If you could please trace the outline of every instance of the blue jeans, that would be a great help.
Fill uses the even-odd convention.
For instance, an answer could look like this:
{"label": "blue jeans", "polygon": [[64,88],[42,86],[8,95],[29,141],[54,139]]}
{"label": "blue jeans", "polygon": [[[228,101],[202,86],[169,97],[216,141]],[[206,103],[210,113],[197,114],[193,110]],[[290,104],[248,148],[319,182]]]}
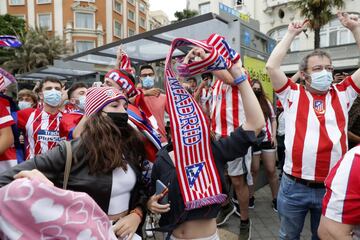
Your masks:
{"label": "blue jeans", "polygon": [[279,239],[288,239],[286,240],[300,239],[300,235],[303,228],[306,215],[310,210],[311,218],[311,224],[312,240],[319,239],[317,235],[317,230],[319,225],[322,207],[322,200],[325,193],[325,188],[311,188],[299,183],[297,183],[284,174],[281,180],[281,182],[277,200],[277,204],[280,221]]}

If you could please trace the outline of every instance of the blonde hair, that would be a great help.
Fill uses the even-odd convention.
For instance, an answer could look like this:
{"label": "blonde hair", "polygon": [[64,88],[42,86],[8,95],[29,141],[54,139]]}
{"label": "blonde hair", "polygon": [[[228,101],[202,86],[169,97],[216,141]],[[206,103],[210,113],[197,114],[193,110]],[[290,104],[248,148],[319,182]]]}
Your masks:
{"label": "blonde hair", "polygon": [[37,105],[38,99],[35,93],[28,89],[23,89],[19,91],[17,97],[17,99],[19,99],[23,97],[27,96],[31,97],[32,101],[33,99],[34,105]]}

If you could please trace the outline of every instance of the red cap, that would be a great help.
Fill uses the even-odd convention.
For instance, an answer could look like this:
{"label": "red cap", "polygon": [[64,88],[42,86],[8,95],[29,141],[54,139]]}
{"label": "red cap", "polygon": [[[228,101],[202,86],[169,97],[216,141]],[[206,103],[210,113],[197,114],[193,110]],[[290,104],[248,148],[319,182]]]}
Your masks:
{"label": "red cap", "polygon": [[119,70],[115,69],[111,69],[105,76],[105,79],[109,78],[110,79],[116,82],[120,87],[122,89],[126,92],[128,97],[132,97],[138,94],[135,86],[131,79],[125,74]]}

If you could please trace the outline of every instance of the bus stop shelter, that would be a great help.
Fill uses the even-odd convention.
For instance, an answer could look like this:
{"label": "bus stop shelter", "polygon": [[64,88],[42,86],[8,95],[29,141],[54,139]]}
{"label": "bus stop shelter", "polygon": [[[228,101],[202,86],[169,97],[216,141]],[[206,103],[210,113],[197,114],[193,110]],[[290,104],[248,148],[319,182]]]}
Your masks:
{"label": "bus stop shelter", "polygon": [[[263,59],[267,59],[269,54],[269,43],[273,43],[268,37],[245,23],[238,18],[227,16],[221,16],[211,13],[202,15],[156,29],[130,37],[86,51],[72,55],[64,59],[64,61],[70,60],[90,63],[102,65],[111,65],[115,64],[117,48],[121,45],[123,49],[129,56],[135,65],[158,62],[163,61],[166,57],[170,49],[171,41],[175,38],[182,37],[200,40],[207,39],[211,33],[215,33],[224,36],[234,49],[242,54],[246,51],[246,54]],[[173,55],[175,57],[186,54],[188,48],[182,48],[175,51]],[[253,39],[250,43],[248,39]],[[258,43],[253,41],[259,41]]]}

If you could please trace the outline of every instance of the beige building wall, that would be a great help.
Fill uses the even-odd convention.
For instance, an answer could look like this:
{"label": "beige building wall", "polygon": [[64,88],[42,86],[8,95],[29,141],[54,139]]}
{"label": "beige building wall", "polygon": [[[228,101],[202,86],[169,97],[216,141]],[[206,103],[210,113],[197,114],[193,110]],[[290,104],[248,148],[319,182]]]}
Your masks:
{"label": "beige building wall", "polygon": [[[189,0],[187,2],[189,9],[200,11],[201,6],[208,3],[210,11],[219,14],[219,2],[234,8],[243,13],[249,14],[250,17],[260,22],[260,31],[268,35],[280,28],[284,28],[292,21],[302,20],[299,10],[291,8],[288,3],[293,0],[243,0],[241,6],[235,6],[235,0]],[[314,44],[314,35],[313,31],[307,31],[308,37],[304,34],[300,34],[292,48],[298,51],[312,49]],[[345,0],[345,6],[344,11],[356,13],[360,13],[360,5],[358,0]],[[334,15],[338,10],[333,9]]]}
{"label": "beige building wall", "polygon": [[[129,29],[135,34],[143,33],[148,30],[149,13],[149,0],[94,0],[90,1],[84,0],[49,0],[49,2],[44,4],[39,4],[37,0],[25,0],[19,5],[14,5],[10,4],[10,0],[0,0],[0,14],[4,14],[8,13],[12,15],[24,18],[29,27],[34,27],[39,25],[39,15],[46,14],[50,14],[51,20],[49,34],[58,36],[67,40],[68,43],[75,46],[77,41],[94,42],[94,47],[100,46],[104,44],[119,40],[119,39],[128,37]],[[75,12],[94,13],[94,24],[93,28],[84,29],[80,29],[75,26]],[[115,36],[114,31],[115,22],[121,25],[121,36]],[[121,2],[122,7],[122,12],[115,11],[115,1]],[[132,21],[128,17],[128,10],[133,12],[135,17]],[[140,26],[140,21],[143,26]]]}

